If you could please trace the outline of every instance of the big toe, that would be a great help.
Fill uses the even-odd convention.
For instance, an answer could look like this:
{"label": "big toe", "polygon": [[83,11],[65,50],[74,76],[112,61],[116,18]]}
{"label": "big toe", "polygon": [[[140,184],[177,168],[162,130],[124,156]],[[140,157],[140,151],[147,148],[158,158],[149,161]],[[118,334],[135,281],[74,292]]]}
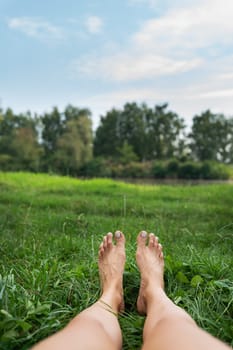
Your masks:
{"label": "big toe", "polygon": [[146,231],[142,231],[138,234],[137,239],[137,241],[138,247],[142,247],[146,245],[147,239],[147,233]]}
{"label": "big toe", "polygon": [[123,233],[121,231],[117,230],[114,235],[115,240],[116,242],[116,246],[124,246],[125,244],[125,237]]}

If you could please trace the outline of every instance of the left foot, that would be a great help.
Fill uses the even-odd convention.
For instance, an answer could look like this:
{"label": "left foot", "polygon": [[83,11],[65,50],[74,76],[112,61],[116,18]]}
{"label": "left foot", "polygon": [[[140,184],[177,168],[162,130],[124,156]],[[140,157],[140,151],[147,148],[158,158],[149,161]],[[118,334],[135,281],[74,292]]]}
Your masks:
{"label": "left foot", "polygon": [[108,306],[109,306],[116,312],[124,310],[123,289],[123,275],[126,256],[125,255],[125,238],[122,232],[116,231],[114,236],[116,244],[113,244],[113,235],[110,231],[104,238],[99,248],[99,255],[98,262],[100,278],[102,289],[102,296],[100,300]]}

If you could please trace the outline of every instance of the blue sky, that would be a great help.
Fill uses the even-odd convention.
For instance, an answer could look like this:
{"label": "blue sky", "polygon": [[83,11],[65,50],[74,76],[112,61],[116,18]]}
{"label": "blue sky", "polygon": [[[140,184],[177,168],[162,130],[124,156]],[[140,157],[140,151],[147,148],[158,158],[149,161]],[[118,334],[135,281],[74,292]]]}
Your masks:
{"label": "blue sky", "polygon": [[182,116],[189,125],[194,115],[209,108],[214,112],[220,112],[233,116],[233,0],[88,0],[84,1],[72,0],[43,0],[39,1],[25,0],[0,0],[0,38],[1,42],[0,69],[0,98],[2,108],[12,107],[16,113],[28,110],[39,113],[50,110],[54,105],[62,109],[69,103],[79,107],[88,107],[92,111],[94,128],[98,125],[99,117],[112,107],[120,108],[128,101],[145,102],[152,106],[159,103],[168,102],[170,108]]}

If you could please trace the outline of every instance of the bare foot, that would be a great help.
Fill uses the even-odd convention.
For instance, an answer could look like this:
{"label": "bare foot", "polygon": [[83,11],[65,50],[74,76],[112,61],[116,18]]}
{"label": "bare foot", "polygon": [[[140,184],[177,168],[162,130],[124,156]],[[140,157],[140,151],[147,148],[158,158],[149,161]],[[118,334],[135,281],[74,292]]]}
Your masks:
{"label": "bare foot", "polygon": [[[164,287],[163,272],[164,274],[164,260],[163,256],[162,247],[158,242],[158,238],[152,233],[149,234],[149,238],[146,231],[141,231],[137,238],[137,249],[136,256],[137,264],[139,268],[141,275],[141,281],[138,299],[137,302],[137,308],[139,313],[143,314],[147,314],[147,303],[150,293],[154,293],[158,289],[163,289]],[[147,240],[149,241],[147,246]]]}
{"label": "bare foot", "polygon": [[114,236],[116,244],[113,244],[113,235],[110,231],[104,238],[99,248],[99,255],[98,262],[100,278],[102,290],[102,295],[100,300],[105,303],[112,308],[115,312],[123,311],[124,307],[123,292],[123,274],[126,257],[125,252],[125,238],[122,232],[116,231]]}

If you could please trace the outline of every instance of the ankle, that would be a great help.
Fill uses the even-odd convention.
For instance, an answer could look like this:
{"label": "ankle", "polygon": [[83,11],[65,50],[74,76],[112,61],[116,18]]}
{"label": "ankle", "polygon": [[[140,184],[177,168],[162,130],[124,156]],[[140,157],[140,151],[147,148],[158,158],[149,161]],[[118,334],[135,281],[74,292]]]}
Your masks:
{"label": "ankle", "polygon": [[119,309],[122,304],[123,296],[123,291],[118,288],[113,288],[112,286],[110,287],[105,289],[102,294],[100,298],[100,302],[107,307],[115,312],[118,312]]}
{"label": "ankle", "polygon": [[148,285],[144,290],[143,296],[145,303],[147,307],[147,312],[152,309],[154,310],[154,308],[161,310],[162,310],[166,307],[169,302],[167,301],[169,300],[165,293],[164,289],[162,287],[153,285]]}
{"label": "ankle", "polygon": [[147,299],[156,299],[154,300],[161,299],[165,294],[164,289],[162,285],[158,285],[157,283],[148,283],[144,288],[144,297]]}

